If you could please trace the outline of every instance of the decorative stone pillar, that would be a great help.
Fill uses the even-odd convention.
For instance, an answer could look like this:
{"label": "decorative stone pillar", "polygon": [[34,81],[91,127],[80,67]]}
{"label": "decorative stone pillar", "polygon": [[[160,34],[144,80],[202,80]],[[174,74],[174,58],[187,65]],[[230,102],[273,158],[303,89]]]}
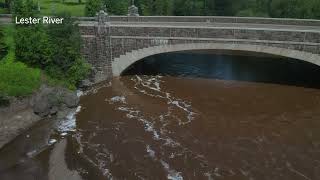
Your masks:
{"label": "decorative stone pillar", "polygon": [[134,4],[134,1],[132,1],[132,5],[128,8],[128,16],[139,16],[138,7],[137,8]]}
{"label": "decorative stone pillar", "polygon": [[105,25],[109,23],[109,21],[108,12],[107,14],[104,10],[100,10],[96,15],[96,19],[98,23],[98,25]]}
{"label": "decorative stone pillar", "polygon": [[96,37],[95,35],[96,41],[95,39],[96,47],[96,66],[94,72],[95,70],[95,82],[99,82],[107,79],[111,77],[112,77],[111,60],[111,54],[110,37],[109,30],[110,26],[110,22],[108,14],[104,10],[100,10],[96,15],[96,21],[97,21],[95,25]]}

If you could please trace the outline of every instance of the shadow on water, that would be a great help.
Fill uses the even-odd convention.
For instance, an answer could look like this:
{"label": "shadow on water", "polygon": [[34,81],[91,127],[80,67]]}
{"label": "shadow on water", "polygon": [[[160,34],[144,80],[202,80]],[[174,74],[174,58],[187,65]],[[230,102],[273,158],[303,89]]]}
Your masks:
{"label": "shadow on water", "polygon": [[310,63],[299,60],[269,55],[240,52],[225,52],[203,51],[195,51],[193,52],[178,52],[154,55],[143,59],[130,66],[122,75],[130,75],[134,74],[143,75],[158,75],[156,74],[182,77],[201,78],[207,78],[225,80],[230,80],[254,82],[258,82],[278,84],[297,86],[320,89],[320,67]]}

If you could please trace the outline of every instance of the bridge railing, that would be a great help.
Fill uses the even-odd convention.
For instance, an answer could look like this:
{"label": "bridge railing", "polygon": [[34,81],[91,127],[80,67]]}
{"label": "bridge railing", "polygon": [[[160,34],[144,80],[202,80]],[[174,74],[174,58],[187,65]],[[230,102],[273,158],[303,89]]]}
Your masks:
{"label": "bridge railing", "polygon": [[299,19],[277,18],[271,18],[249,17],[238,17],[216,16],[140,16],[136,17],[124,16],[110,16],[110,21],[131,22],[193,22],[216,23],[240,23],[263,24],[270,24],[291,25],[314,26],[320,26],[320,20],[310,19]]}
{"label": "bridge railing", "polygon": [[[112,22],[192,22],[215,23],[238,23],[261,24],[266,24],[289,25],[312,26],[320,26],[320,20],[310,19],[301,19],[279,18],[273,18],[251,17],[240,17],[218,16],[109,16],[109,20]],[[96,17],[73,17],[79,21],[96,21]],[[11,14],[0,14],[0,18],[11,18]]]}

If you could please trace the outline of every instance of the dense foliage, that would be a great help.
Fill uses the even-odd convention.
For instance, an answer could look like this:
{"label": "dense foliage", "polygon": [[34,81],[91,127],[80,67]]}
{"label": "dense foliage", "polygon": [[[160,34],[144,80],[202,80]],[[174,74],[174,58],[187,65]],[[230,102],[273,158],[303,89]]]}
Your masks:
{"label": "dense foliage", "polygon": [[21,17],[33,17],[35,14],[36,10],[35,6],[36,7],[32,0],[11,0],[11,12],[14,16]]}
{"label": "dense foliage", "polygon": [[66,15],[62,15],[64,18],[64,25],[57,25],[53,24],[49,26],[47,31],[49,38],[50,50],[50,61],[45,69],[51,77],[59,79],[64,79],[69,82],[69,85],[74,86],[88,75],[90,67],[83,59],[80,52],[81,48],[81,39],[79,30],[77,24],[72,20],[70,16]]}
{"label": "dense foliage", "polygon": [[[56,83],[75,89],[77,84],[89,74],[90,66],[82,59],[80,52],[81,39],[78,27],[72,19],[67,15],[60,15],[65,18],[64,24],[47,26],[41,25],[8,25],[0,29],[0,56],[3,60],[0,61],[0,106],[7,104],[8,100],[7,96],[25,96],[29,95],[37,89],[43,81],[50,83]],[[37,16],[37,11],[34,11],[35,7],[31,0],[12,0],[12,12],[19,17]]]}
{"label": "dense foliage", "polygon": [[[320,0],[235,0],[163,0],[136,0],[135,3],[138,7],[141,15],[174,15],[178,16],[183,15],[208,15],[231,16],[257,16],[268,17],[291,18],[320,18]],[[110,14],[123,15],[127,15],[127,8],[129,5],[128,0],[88,0],[86,7],[89,16],[94,16],[97,11],[101,9],[100,4],[103,3]]]}
{"label": "dense foliage", "polygon": [[[70,88],[74,89],[79,82],[86,77],[90,69],[89,65],[85,63],[81,56],[80,50],[81,40],[79,30],[77,24],[71,19],[70,15],[62,14],[58,16],[64,18],[64,23],[56,25],[53,24],[48,26],[40,25],[24,25],[26,26],[18,25],[16,27],[15,42],[16,47],[15,49],[16,59],[34,68],[40,68],[46,72],[50,79],[56,79],[65,83],[62,83]],[[27,5],[31,0],[26,0],[14,5],[14,12],[19,16],[28,17],[26,12],[31,12],[35,13],[33,5]]]}
{"label": "dense foliage", "polygon": [[98,11],[102,8],[103,8],[103,4],[101,0],[87,0],[85,8],[85,15],[88,16],[95,16]]}
{"label": "dense foliage", "polygon": [[5,42],[4,31],[3,32],[3,27],[0,26],[0,62],[1,60],[5,55],[7,50],[7,46]]}
{"label": "dense foliage", "polygon": [[39,87],[40,83],[40,70],[28,67],[28,66],[21,62],[17,62],[15,59],[15,49],[13,37],[14,31],[14,27],[8,26],[2,29],[4,29],[5,38],[3,42],[8,46],[8,52],[4,58],[0,63],[0,105],[6,105],[8,100],[6,97],[7,95],[12,96],[25,96],[31,94],[35,89]]}
{"label": "dense foliage", "polygon": [[36,26],[30,26],[20,27],[16,28],[15,40],[16,59],[27,64],[32,67],[41,68],[45,68],[48,64],[50,60],[50,49],[48,40],[48,36],[45,31],[44,27],[40,25]]}

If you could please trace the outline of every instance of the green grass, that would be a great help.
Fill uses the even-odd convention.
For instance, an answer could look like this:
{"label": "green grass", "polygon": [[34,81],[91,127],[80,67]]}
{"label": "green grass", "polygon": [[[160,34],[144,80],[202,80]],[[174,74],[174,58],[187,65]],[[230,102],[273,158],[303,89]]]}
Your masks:
{"label": "green grass", "polygon": [[[5,8],[1,7],[0,8],[0,14],[5,14],[9,13],[9,10]],[[4,0],[0,0],[0,4],[4,4]]]}
{"label": "green grass", "polygon": [[39,69],[29,68],[24,64],[20,62],[15,61],[14,33],[14,25],[8,25],[3,27],[5,34],[5,41],[9,48],[8,53],[0,62],[0,94],[3,94],[11,96],[26,96],[32,94],[40,86],[41,80],[41,72]]}
{"label": "green grass", "polygon": [[[63,0],[34,0],[35,3],[39,2],[41,8],[40,13],[42,15],[53,15],[53,12],[57,14],[60,14],[64,12],[68,12],[69,13],[73,16],[84,16],[85,10],[85,6],[86,0],[82,0],[82,3],[78,3],[78,0],[65,0],[64,4],[62,1]],[[4,14],[9,13],[8,9],[2,8],[0,6],[0,14]],[[4,0],[0,0],[0,3],[4,3]],[[54,12],[53,10],[54,8]]]}
{"label": "green grass", "polygon": [[9,13],[8,9],[4,8],[0,8],[0,14],[8,14]]}
{"label": "green grass", "polygon": [[[85,0],[82,0],[82,4],[78,3],[78,0],[65,0],[64,4],[62,1],[63,0],[39,0],[41,9],[40,12],[41,15],[52,15],[54,11],[55,11],[56,14],[61,14],[59,13],[67,12],[71,14],[71,16],[84,16],[85,8]],[[33,0],[36,2],[37,2],[37,0]]]}
{"label": "green grass", "polygon": [[6,94],[10,96],[25,96],[29,95],[33,93],[35,89],[39,88],[40,84],[40,79],[41,73],[39,69],[35,69],[27,67],[26,65],[20,62],[15,62],[11,60],[6,61],[0,62],[0,91],[4,94]]}

